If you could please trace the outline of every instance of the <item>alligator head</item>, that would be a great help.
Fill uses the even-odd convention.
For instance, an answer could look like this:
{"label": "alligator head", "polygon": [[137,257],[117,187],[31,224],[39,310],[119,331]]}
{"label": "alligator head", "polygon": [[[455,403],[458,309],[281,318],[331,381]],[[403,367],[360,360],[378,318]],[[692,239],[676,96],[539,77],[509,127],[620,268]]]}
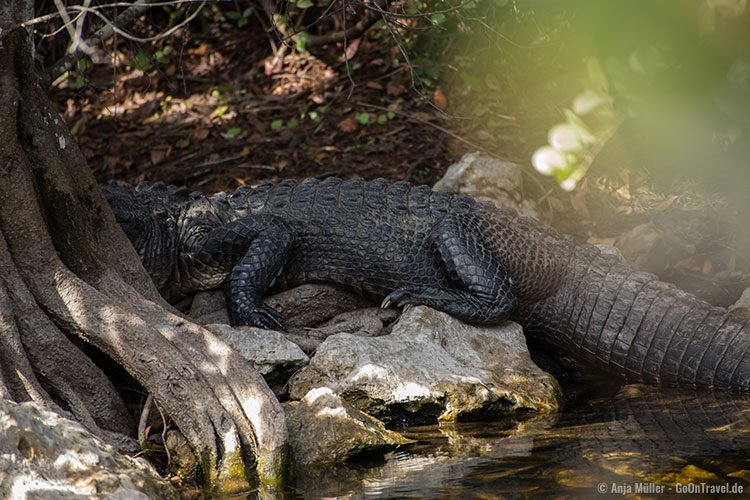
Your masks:
{"label": "alligator head", "polygon": [[143,265],[159,289],[163,288],[172,273],[177,249],[177,230],[176,215],[179,211],[179,206],[172,203],[165,185],[156,184],[151,186],[143,183],[134,189],[129,186],[120,186],[113,184],[101,185],[102,190],[113,211],[117,222],[130,241],[137,252]]}

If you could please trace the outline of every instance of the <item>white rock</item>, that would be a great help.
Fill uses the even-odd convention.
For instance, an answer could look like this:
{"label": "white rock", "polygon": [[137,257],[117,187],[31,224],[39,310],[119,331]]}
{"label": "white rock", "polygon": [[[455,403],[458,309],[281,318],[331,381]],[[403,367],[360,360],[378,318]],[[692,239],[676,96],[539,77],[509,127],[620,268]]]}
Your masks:
{"label": "white rock", "polygon": [[288,340],[281,332],[246,326],[234,327],[223,324],[210,324],[205,327],[218,336],[225,342],[234,348],[241,356],[249,361],[267,379],[276,379],[283,377],[285,373],[295,370],[308,363],[309,359],[297,345]]}
{"label": "white rock", "polygon": [[521,409],[549,411],[558,408],[561,392],[555,380],[531,362],[521,327],[511,321],[492,327],[477,327],[466,324],[444,313],[422,306],[407,308],[390,335],[372,338],[341,334],[331,336],[319,346],[309,365],[297,373],[290,382],[291,399],[301,399],[312,388],[327,386],[359,409],[386,422],[428,423],[437,420],[470,420]]}
{"label": "white rock", "polygon": [[43,409],[33,402],[16,403],[0,399],[0,498],[17,500],[32,498],[78,499],[83,497],[101,499],[122,499],[177,498],[177,494],[166,481],[162,480],[146,461],[125,456],[87,431],[79,424]]}

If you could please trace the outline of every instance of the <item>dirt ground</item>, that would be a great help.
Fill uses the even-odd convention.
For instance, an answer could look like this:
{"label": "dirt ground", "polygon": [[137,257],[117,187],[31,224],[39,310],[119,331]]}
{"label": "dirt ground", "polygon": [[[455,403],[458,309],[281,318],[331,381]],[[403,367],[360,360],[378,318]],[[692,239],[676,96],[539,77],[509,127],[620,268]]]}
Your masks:
{"label": "dirt ground", "polygon": [[[116,179],[133,183],[160,180],[206,191],[228,190],[269,179],[331,176],[402,179],[417,183],[434,183],[453,160],[471,148],[445,132],[451,127],[446,115],[427,97],[412,88],[408,67],[374,63],[357,68],[349,78],[342,60],[327,64],[317,57],[287,49],[275,58],[262,30],[239,29],[231,23],[221,23],[200,36],[185,30],[175,37],[166,56],[160,51],[135,61],[139,49],[130,45],[113,52],[113,41],[99,53],[103,64],[95,64],[82,80],[71,76],[54,86],[53,98],[77,137],[92,170],[100,181]],[[359,44],[356,58],[367,60],[378,47],[367,42]]]}

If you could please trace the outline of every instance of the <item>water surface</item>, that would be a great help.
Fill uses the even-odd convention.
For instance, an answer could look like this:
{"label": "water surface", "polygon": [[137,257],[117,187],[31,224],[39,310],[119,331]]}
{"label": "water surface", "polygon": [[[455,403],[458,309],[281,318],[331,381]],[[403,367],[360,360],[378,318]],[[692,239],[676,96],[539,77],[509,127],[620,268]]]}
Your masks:
{"label": "water surface", "polygon": [[653,389],[640,386],[627,386],[616,391],[599,392],[578,397],[556,415],[518,415],[493,422],[448,424],[400,429],[401,433],[417,442],[375,461],[363,460],[338,469],[314,473],[299,478],[292,496],[299,498],[425,498],[434,499],[557,498],[561,499],[596,498],[750,498],[750,400],[734,395]]}

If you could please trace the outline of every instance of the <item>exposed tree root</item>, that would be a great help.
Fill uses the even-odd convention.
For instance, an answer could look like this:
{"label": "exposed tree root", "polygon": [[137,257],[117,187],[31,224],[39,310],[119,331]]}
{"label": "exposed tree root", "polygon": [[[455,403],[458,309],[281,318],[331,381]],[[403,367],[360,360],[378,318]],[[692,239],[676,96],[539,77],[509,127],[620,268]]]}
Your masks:
{"label": "exposed tree root", "polygon": [[[61,332],[74,334],[97,347],[134,376],[183,432],[198,457],[210,486],[221,491],[240,491],[249,487],[242,448],[254,451],[260,483],[269,484],[281,481],[285,459],[286,425],[280,405],[260,375],[249,364],[209,332],[185,320],[164,303],[140,265],[140,261],[116,223],[77,146],[47,98],[33,69],[29,35],[21,28],[3,35],[0,51],[0,274],[0,396],[18,400],[34,399],[65,415],[68,411],[97,433],[98,428],[134,431],[134,425],[114,387],[103,372]],[[0,28],[14,24],[0,16]],[[26,0],[13,0],[16,7]]]}

